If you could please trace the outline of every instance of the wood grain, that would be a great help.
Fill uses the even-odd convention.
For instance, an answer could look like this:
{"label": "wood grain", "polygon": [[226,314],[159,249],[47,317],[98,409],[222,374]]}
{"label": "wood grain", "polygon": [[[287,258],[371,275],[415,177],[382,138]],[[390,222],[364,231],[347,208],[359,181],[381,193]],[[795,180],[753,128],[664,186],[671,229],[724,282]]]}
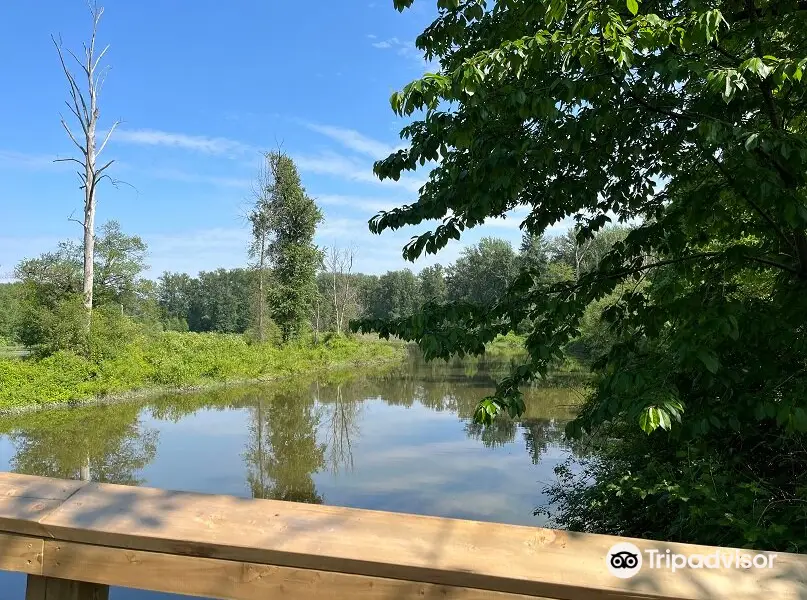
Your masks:
{"label": "wood grain", "polygon": [[43,549],[43,539],[12,534],[0,533],[0,571],[9,571],[33,574],[42,574]]}
{"label": "wood grain", "polygon": [[47,535],[45,530],[40,522],[46,515],[63,503],[59,500],[43,500],[35,498],[13,497],[0,497],[0,531],[12,532],[20,534],[41,537]]}
{"label": "wood grain", "polygon": [[518,596],[468,588],[443,586],[406,581],[215,559],[106,548],[69,542],[46,541],[44,572],[49,575],[66,579],[84,577],[98,583],[225,600],[307,600],[317,598],[340,600],[401,600],[409,598],[459,600],[539,600],[534,597]]}
{"label": "wood grain", "polygon": [[65,500],[87,483],[83,481],[66,480],[5,472],[0,472],[0,498],[7,497],[18,497],[35,498],[45,500]]}
{"label": "wood grain", "polygon": [[[46,537],[57,541],[184,557],[197,557],[248,564],[290,568],[306,573],[316,571],[442,586],[447,589],[466,588],[564,600],[615,600],[619,598],[658,598],[684,600],[804,600],[807,596],[807,556],[778,553],[773,569],[687,569],[676,572],[645,568],[631,580],[616,579],[606,568],[607,550],[617,542],[630,541],[641,550],[652,549],[682,554],[734,553],[734,550],[602,536],[526,527],[267,500],[260,500],[93,483],[87,483],[38,520]],[[0,502],[0,521],[17,533],[32,525],[18,514],[25,503],[4,508]]]}

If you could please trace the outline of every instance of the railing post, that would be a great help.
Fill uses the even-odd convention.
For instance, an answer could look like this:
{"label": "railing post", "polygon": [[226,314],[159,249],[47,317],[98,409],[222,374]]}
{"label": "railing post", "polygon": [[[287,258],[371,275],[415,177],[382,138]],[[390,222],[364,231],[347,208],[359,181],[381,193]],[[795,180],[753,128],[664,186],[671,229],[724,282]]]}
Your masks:
{"label": "railing post", "polygon": [[25,600],[108,600],[109,594],[109,586],[105,585],[28,574]]}

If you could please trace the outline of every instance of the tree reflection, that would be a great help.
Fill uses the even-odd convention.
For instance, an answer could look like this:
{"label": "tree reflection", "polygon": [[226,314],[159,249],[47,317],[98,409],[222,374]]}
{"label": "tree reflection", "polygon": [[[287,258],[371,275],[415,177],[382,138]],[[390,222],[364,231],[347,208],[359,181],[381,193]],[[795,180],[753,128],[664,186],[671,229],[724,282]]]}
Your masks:
{"label": "tree reflection", "polygon": [[311,396],[305,392],[293,392],[285,391],[262,397],[251,410],[250,439],[245,455],[247,466],[247,480],[254,498],[260,498],[312,503],[323,503],[323,498],[316,490],[312,475],[325,466],[325,445],[317,443],[316,432],[320,419]]}
{"label": "tree reflection", "polygon": [[[352,442],[359,434],[358,421],[361,404],[355,394],[349,394],[355,390],[347,386],[348,393],[343,393],[343,384],[337,384],[334,389],[333,401],[325,405],[327,411],[325,421],[326,444],[328,449],[328,465],[332,473],[337,473],[343,470],[352,471],[354,467]],[[322,388],[316,383],[316,398],[319,403],[327,402],[322,392],[328,393],[330,389]]]}
{"label": "tree reflection", "polygon": [[0,434],[6,434],[16,451],[9,464],[13,472],[59,478],[92,480],[107,483],[138,485],[144,481],[136,474],[152,461],[156,455],[158,431],[144,427],[139,418],[140,407],[133,405],[102,406],[56,409],[0,419]]}
{"label": "tree reflection", "polygon": [[488,426],[478,424],[470,421],[465,424],[465,431],[469,438],[480,441],[487,448],[496,448],[514,442],[518,423],[508,418],[497,418]]}
{"label": "tree reflection", "polygon": [[568,444],[564,435],[564,430],[565,422],[560,422],[553,418],[533,418],[529,419],[524,419],[520,424],[523,429],[523,434],[527,451],[531,458],[533,464],[537,464],[541,461],[541,457],[545,454],[550,446],[567,448]]}

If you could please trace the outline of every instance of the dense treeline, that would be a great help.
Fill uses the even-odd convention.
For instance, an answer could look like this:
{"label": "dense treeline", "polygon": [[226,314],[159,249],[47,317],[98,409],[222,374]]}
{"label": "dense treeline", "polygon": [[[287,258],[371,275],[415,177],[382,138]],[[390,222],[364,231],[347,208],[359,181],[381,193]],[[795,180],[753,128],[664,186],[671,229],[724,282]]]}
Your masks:
{"label": "dense treeline", "polygon": [[[490,304],[496,301],[522,268],[540,269],[547,280],[571,279],[594,267],[610,245],[627,234],[628,228],[614,227],[606,229],[592,241],[582,244],[575,242],[573,231],[553,239],[525,236],[517,252],[507,240],[488,237],[465,249],[454,265],[425,267],[417,275],[408,269],[390,271],[379,276],[322,269],[316,276],[317,294],[307,316],[310,330],[322,332],[345,332],[348,321],[363,317],[387,319],[411,315],[427,302],[463,301]],[[254,328],[257,276],[256,269],[243,268],[203,271],[196,276],[167,272],[154,281],[143,278],[147,247],[140,238],[124,234],[116,222],[104,224],[97,245],[97,274],[95,301],[98,306],[114,304],[122,314],[135,318],[146,325],[163,330],[236,334],[250,334]],[[80,289],[81,278],[80,247],[66,241],[57,251],[24,261],[17,268],[18,283],[0,285],[0,335],[34,348],[54,334],[49,330],[66,317],[65,310],[57,311],[57,319],[48,312],[55,309],[61,296]],[[271,270],[266,290],[266,302],[271,306]],[[592,326],[591,343],[597,344]],[[274,337],[281,335],[275,326]]]}

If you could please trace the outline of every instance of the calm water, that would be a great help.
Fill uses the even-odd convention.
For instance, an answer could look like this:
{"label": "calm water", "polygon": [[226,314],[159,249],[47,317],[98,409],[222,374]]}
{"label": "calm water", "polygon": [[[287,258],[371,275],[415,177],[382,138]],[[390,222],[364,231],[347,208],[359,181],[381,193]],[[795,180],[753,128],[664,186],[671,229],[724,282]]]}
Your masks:
{"label": "calm water", "polygon": [[[404,365],[380,376],[257,387],[234,387],[190,395],[169,395],[143,403],[55,410],[0,420],[0,470],[67,478],[89,477],[96,481],[261,498],[268,498],[531,525],[543,525],[544,518],[532,515],[535,507],[544,503],[542,488],[554,479],[553,468],[570,454],[562,439],[563,425],[573,416],[580,390],[569,388],[536,389],[525,394],[527,412],[519,422],[502,422],[492,428],[477,427],[469,421],[477,401],[493,389],[494,378],[503,375],[508,365],[495,361],[461,362],[424,364],[414,357]],[[0,573],[0,599],[23,599],[24,576]],[[162,594],[114,588],[112,600],[169,598]]]}

